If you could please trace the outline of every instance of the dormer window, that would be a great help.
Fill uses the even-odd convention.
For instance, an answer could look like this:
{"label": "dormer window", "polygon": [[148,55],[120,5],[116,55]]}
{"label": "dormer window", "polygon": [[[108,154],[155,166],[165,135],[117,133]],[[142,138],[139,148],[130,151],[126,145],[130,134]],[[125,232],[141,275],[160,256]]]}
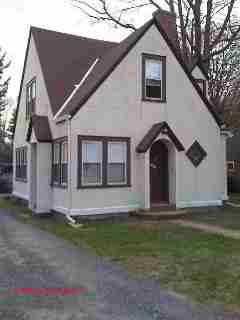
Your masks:
{"label": "dormer window", "polygon": [[36,78],[34,78],[27,84],[26,93],[26,119],[29,119],[34,112],[35,112],[36,96]]}
{"label": "dormer window", "polygon": [[206,81],[203,79],[196,79],[196,81],[198,85],[201,89],[205,97],[206,95]]}
{"label": "dormer window", "polygon": [[143,100],[150,101],[162,102],[166,102],[166,57],[162,56],[146,54],[143,54],[142,61],[142,96]]}

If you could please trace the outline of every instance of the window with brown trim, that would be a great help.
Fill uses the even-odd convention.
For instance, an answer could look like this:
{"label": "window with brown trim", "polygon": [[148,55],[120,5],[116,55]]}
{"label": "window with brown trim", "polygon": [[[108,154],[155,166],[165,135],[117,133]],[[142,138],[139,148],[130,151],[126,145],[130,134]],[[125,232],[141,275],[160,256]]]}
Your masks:
{"label": "window with brown trim", "polygon": [[198,85],[201,89],[204,95],[206,96],[206,80],[202,79],[195,79]]}
{"label": "window with brown trim", "polygon": [[78,136],[78,188],[105,187],[119,187],[130,186],[130,138],[117,137],[89,136]]}
{"label": "window with brown trim", "polygon": [[147,101],[166,102],[166,57],[164,56],[153,55],[147,54],[143,54],[142,57],[142,99]]}
{"label": "window with brown trim", "polygon": [[65,138],[63,139],[57,140],[53,143],[52,148],[52,185],[57,186],[61,186],[63,187],[67,185],[68,173],[68,143],[66,139]]}
{"label": "window with brown trim", "polygon": [[15,174],[16,180],[20,180],[26,182],[27,180],[27,147],[19,147],[21,148],[16,148],[15,153]]}
{"label": "window with brown trim", "polygon": [[227,161],[227,169],[230,173],[231,172],[235,171],[235,161]]}
{"label": "window with brown trim", "polygon": [[27,84],[26,91],[26,119],[29,119],[34,112],[35,112],[36,98],[36,78],[34,78]]}

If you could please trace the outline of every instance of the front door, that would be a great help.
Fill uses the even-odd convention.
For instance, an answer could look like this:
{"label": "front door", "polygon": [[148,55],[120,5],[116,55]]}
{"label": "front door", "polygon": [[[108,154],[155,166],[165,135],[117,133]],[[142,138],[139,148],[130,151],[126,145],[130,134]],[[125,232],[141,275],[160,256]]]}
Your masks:
{"label": "front door", "polygon": [[168,150],[165,144],[160,141],[156,141],[152,146],[150,152],[150,196],[151,204],[155,204],[168,203],[169,201],[169,190],[168,175],[169,177],[168,170]]}

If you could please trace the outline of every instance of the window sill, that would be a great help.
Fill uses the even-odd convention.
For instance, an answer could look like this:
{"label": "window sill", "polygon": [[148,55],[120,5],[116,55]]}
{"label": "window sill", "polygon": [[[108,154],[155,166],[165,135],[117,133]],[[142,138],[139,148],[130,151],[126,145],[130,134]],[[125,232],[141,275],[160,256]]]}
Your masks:
{"label": "window sill", "polygon": [[142,101],[146,102],[161,103],[167,103],[167,101],[165,98],[164,100],[158,99],[154,99],[143,97],[142,96]]}
{"label": "window sill", "polygon": [[21,178],[15,178],[15,181],[20,182],[27,183],[27,179]]}
{"label": "window sill", "polygon": [[129,184],[115,184],[113,185],[82,185],[77,187],[77,189],[100,189],[117,188],[129,188],[132,186]]}
{"label": "window sill", "polygon": [[55,184],[51,184],[51,187],[54,188],[67,189],[67,185]]}

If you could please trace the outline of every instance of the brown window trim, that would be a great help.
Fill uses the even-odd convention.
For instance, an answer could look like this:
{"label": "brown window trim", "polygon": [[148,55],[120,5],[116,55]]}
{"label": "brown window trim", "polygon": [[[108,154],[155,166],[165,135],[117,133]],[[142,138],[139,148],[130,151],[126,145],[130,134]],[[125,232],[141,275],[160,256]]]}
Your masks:
{"label": "brown window trim", "polygon": [[[15,181],[20,182],[27,183],[27,175],[28,163],[28,159],[27,150],[28,152],[27,146],[23,146],[25,147],[19,147],[15,149]],[[25,152],[26,162],[25,167],[26,165],[25,171],[25,175],[21,177],[22,171],[24,164],[23,165],[20,160],[20,164],[18,166],[17,159],[17,153],[20,153],[20,157],[22,157],[21,153],[24,152]],[[21,173],[19,174],[21,175],[17,175],[17,172]],[[19,158],[19,155],[18,156]]]}
{"label": "brown window trim", "polygon": [[[161,103],[165,103],[167,102],[166,95],[166,56],[162,56],[158,55],[143,53],[142,56],[142,101],[154,102]],[[161,99],[157,99],[151,98],[145,96],[145,68],[146,60],[149,59],[158,60],[162,62],[162,97]]]}
{"label": "brown window trim", "polygon": [[[51,187],[56,188],[67,189],[68,185],[68,181],[67,183],[63,183],[62,181],[61,172],[61,168],[62,150],[62,146],[63,142],[68,142],[68,140],[66,136],[55,139],[55,140],[52,141],[52,162],[51,179]],[[58,182],[54,181],[53,173],[54,157],[54,144],[57,144],[55,143],[59,143],[60,147],[59,152],[59,160],[60,158],[59,164],[60,168],[58,169],[60,172]],[[67,163],[67,168],[68,166],[68,161]],[[68,175],[67,177],[67,182],[68,180]]]}
{"label": "brown window trim", "polygon": [[[30,119],[32,114],[36,113],[35,112],[36,102],[36,77],[34,77],[27,83],[26,88],[26,120]],[[29,87],[31,87],[34,82],[35,84],[35,98],[31,100],[31,103],[28,102],[28,93]],[[33,110],[32,109],[30,113],[30,110],[30,105]],[[32,106],[33,104],[33,108]]]}
{"label": "brown window trim", "polygon": [[195,79],[197,83],[198,84],[202,84],[202,88],[200,85],[201,91],[203,86],[203,93],[205,97],[207,92],[206,91],[206,80],[202,79]]}
{"label": "brown window trim", "polygon": [[[78,135],[78,171],[77,188],[80,189],[113,188],[131,187],[131,138],[127,137],[120,137],[100,136]],[[102,184],[94,185],[82,185],[82,142],[87,140],[92,141],[98,141],[102,142],[103,151],[102,160]],[[108,150],[107,145],[108,147],[108,143],[113,141],[120,142],[127,142],[127,162],[126,160],[127,168],[127,175],[125,184],[107,184],[107,166]]]}
{"label": "brown window trim", "polygon": [[[231,161],[227,161],[227,171],[230,172],[234,172],[236,168],[235,167],[235,161],[233,160]],[[230,163],[232,166],[232,168],[229,168]]]}

